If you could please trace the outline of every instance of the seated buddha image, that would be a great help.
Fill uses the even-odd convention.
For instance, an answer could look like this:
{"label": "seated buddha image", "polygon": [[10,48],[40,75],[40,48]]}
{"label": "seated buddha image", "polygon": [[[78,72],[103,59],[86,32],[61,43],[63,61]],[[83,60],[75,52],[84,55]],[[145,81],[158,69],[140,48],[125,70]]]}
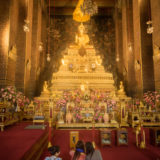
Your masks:
{"label": "seated buddha image", "polygon": [[123,83],[121,80],[120,83],[119,92],[124,92],[124,88]]}
{"label": "seated buddha image", "polygon": [[125,95],[125,93],[124,86],[122,81],[120,81],[120,84],[118,92],[119,95]]}
{"label": "seated buddha image", "polygon": [[81,22],[81,24],[78,28],[78,34],[76,34],[75,41],[76,45],[77,43],[80,48],[85,46],[89,43],[89,39],[88,35],[83,32],[85,32],[85,28],[83,24]]}
{"label": "seated buddha image", "polygon": [[47,81],[44,81],[43,90],[43,92],[48,92],[48,85]]}

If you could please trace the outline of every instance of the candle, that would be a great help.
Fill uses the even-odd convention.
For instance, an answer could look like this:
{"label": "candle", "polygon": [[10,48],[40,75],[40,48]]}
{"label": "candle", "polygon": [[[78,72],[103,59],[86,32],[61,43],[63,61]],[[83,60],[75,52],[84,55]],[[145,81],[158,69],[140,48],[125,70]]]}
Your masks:
{"label": "candle", "polygon": [[50,113],[50,118],[52,118],[53,105],[53,101],[51,99],[49,105],[50,109],[49,107]]}
{"label": "candle", "polygon": [[144,142],[144,146],[145,144],[145,133],[143,129],[143,136],[144,140],[143,138]]}

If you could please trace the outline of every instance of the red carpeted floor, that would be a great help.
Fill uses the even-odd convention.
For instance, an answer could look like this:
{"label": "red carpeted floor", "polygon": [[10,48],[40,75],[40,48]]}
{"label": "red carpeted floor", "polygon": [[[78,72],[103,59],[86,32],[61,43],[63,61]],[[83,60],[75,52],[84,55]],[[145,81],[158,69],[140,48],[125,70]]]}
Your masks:
{"label": "red carpeted floor", "polygon": [[25,122],[21,122],[23,123],[18,123],[12,126],[9,126],[5,128],[4,132],[0,132],[0,160],[18,160],[22,159],[23,155],[42,137],[46,131],[47,130],[37,129],[23,129],[28,125],[32,123]]}
{"label": "red carpeted floor", "polygon": [[[146,149],[138,149],[136,146],[135,134],[131,128],[128,129],[129,142],[128,146],[116,146],[115,141],[115,131],[112,132],[112,145],[111,147],[107,146],[103,147],[100,147],[100,135],[99,130],[95,130],[95,134],[93,134],[92,130],[79,130],[79,135],[80,139],[86,142],[87,141],[92,141],[94,136],[94,138],[96,143],[96,145],[100,150],[102,154],[103,158],[103,160],[160,160],[160,147],[156,147],[149,145],[149,129],[145,129],[146,133],[146,137],[147,145]],[[53,133],[52,145],[59,145],[61,149],[61,155],[60,155],[63,159],[64,160],[70,160],[69,151],[69,134],[70,130],[54,130]],[[48,155],[47,149],[41,157],[41,160],[43,160],[46,155]]]}

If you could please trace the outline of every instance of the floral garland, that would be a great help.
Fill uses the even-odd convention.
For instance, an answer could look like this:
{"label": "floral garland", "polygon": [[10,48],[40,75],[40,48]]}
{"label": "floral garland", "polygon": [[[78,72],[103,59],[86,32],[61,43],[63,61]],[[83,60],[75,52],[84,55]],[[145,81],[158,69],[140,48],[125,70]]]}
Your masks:
{"label": "floral garland", "polygon": [[95,108],[95,111],[94,120],[100,120],[104,117],[103,116],[101,112],[101,107],[97,105]]}

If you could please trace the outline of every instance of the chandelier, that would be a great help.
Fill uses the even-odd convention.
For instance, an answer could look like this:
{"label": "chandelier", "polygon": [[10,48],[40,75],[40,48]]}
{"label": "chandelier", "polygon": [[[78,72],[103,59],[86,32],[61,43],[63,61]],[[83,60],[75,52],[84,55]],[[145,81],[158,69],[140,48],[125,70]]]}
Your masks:
{"label": "chandelier", "polygon": [[152,21],[150,20],[146,22],[147,26],[147,32],[148,34],[152,34],[153,33],[153,29],[154,29],[152,25]]}
{"label": "chandelier", "polygon": [[79,0],[75,10],[74,9],[73,15],[73,19],[78,22],[84,22],[89,21],[91,16],[92,16],[98,12],[98,8],[96,4],[93,0]]}
{"label": "chandelier", "polygon": [[81,10],[84,15],[88,14],[88,15],[92,16],[98,12],[98,7],[96,3],[92,0],[84,0],[83,4],[81,6]]}
{"label": "chandelier", "polygon": [[147,26],[147,34],[152,34],[154,29],[154,27],[152,25],[151,15],[151,11],[150,0],[148,3],[148,19],[150,19],[146,22]]}
{"label": "chandelier", "polygon": [[25,32],[29,32],[30,31],[29,24],[29,20],[24,20],[25,24],[23,25],[23,29]]}

